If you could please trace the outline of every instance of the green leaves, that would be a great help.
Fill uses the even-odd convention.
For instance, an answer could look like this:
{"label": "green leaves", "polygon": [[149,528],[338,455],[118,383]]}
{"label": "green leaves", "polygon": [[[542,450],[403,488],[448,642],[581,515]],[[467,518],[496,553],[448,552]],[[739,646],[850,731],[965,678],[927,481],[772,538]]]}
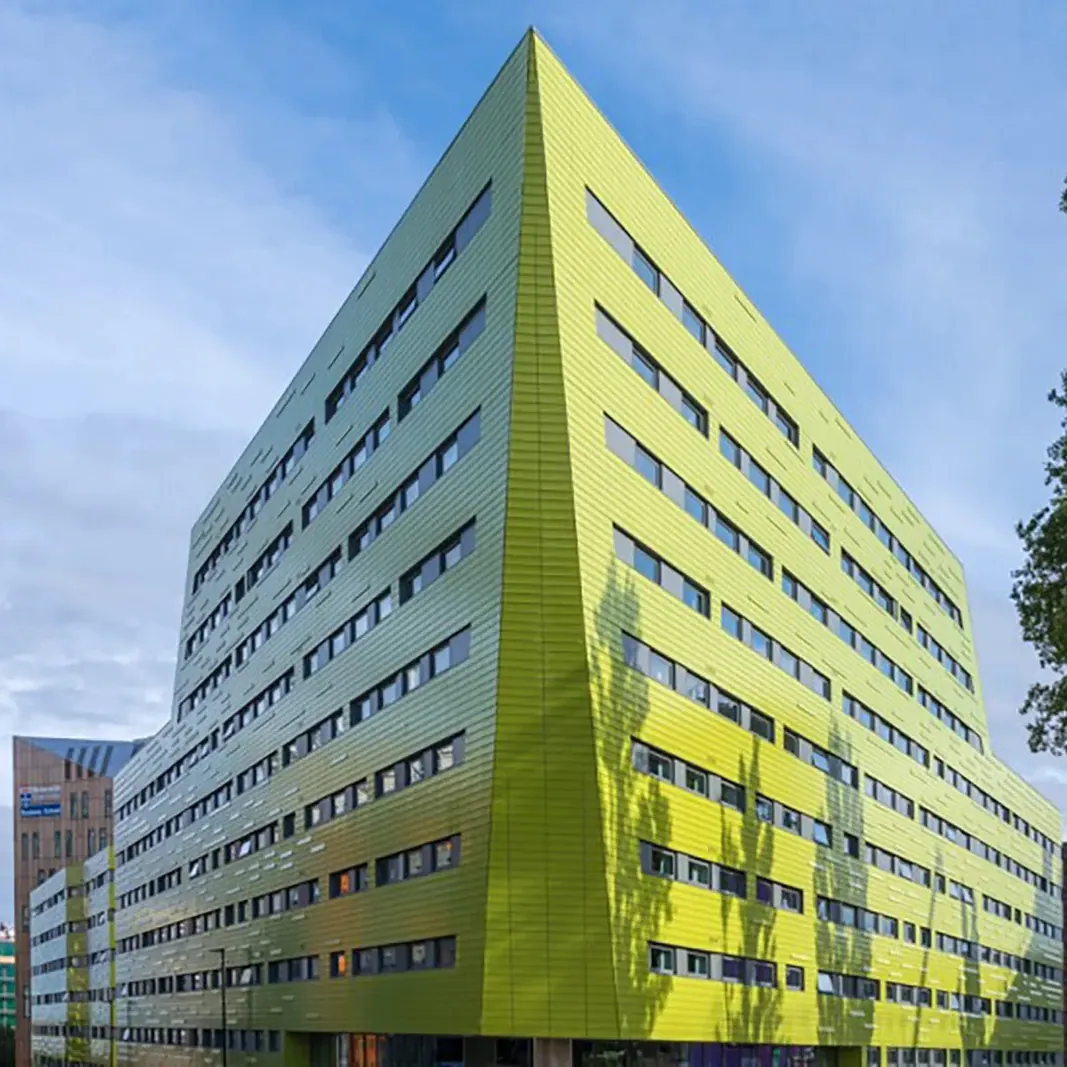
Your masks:
{"label": "green leaves", "polygon": [[1027,521],[1017,523],[1016,532],[1023,544],[1025,563],[1013,575],[1012,595],[1024,640],[1034,648],[1041,668],[1060,676],[1054,681],[1033,684],[1019,713],[1030,719],[1027,726],[1031,751],[1067,752],[1067,576],[1067,375],[1066,371],[1061,374],[1060,388],[1051,390],[1048,400],[1066,412],[1061,420],[1062,435],[1047,449],[1045,484],[1050,487],[1050,502]]}

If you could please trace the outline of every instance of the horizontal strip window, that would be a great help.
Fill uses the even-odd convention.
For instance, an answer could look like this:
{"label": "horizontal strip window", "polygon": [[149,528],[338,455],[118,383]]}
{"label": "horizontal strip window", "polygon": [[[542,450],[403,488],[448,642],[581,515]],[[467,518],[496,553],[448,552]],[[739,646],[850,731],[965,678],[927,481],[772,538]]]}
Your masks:
{"label": "horizontal strip window", "polygon": [[251,917],[254,920],[288,911],[299,910],[318,903],[320,899],[319,883],[316,878],[282,889],[252,897],[250,905]]}
{"label": "horizontal strip window", "polygon": [[769,661],[812,691],[827,700],[831,699],[830,680],[806,661],[798,657],[778,641],[765,633],[723,602],[721,609],[721,624],[723,630],[743,643],[763,658]]}
{"label": "horizontal strip window", "polygon": [[878,979],[819,970],[817,981],[817,990],[820,995],[830,995],[853,999],[876,1001],[880,999],[880,983]]}
{"label": "horizontal strip window", "polygon": [[343,553],[338,547],[305,581],[276,608],[235,647],[234,656],[237,667],[241,667],[314,597],[329,584],[343,567]]}
{"label": "horizontal strip window", "polygon": [[929,889],[932,885],[930,869],[888,851],[868,841],[865,845],[865,857],[868,864]]}
{"label": "horizontal strip window", "polygon": [[389,617],[393,609],[391,589],[387,588],[370,603],[365,606],[303,658],[303,675],[305,679],[313,676]]}
{"label": "horizontal strip window", "polygon": [[634,739],[632,743],[632,762],[636,770],[666,783],[678,786],[711,801],[744,814],[746,807],[744,786]]}
{"label": "horizontal strip window", "polygon": [[911,634],[913,630],[913,618],[868,572],[842,548],[841,553],[841,564],[843,572],[851,577],[856,584],[888,614],[899,622],[902,627]]}
{"label": "horizontal strip window", "polygon": [[365,346],[327,397],[325,403],[325,421],[329,422],[363,380],[368,371],[384,354],[392,339],[407,323],[451,265],[471,241],[491,212],[491,185],[487,185],[467,210],[459,223],[444,241],[376,331],[371,341]]}
{"label": "horizontal strip window", "polygon": [[268,572],[274,568],[292,544],[293,528],[292,523],[288,523],[282,531],[261,554],[235,585],[235,599],[238,603]]}
{"label": "horizontal strip window", "polygon": [[649,969],[654,973],[662,975],[698,978],[728,983],[777,989],[777,966],[772,962],[699,950],[678,947],[649,942]]}
{"label": "horizontal strip window", "polygon": [[830,536],[827,530],[813,518],[809,512],[798,503],[764,467],[759,464],[743,446],[724,429],[720,427],[719,441],[720,453],[747,478],[750,483],[826,553],[830,553]]}
{"label": "horizontal strip window", "polygon": [[290,692],[295,680],[295,672],[291,667],[281,676],[244,705],[235,713],[224,720],[222,727],[222,740],[225,742],[258,719]]}
{"label": "horizontal strip window", "polygon": [[306,529],[311,523],[341,491],[350,480],[370,459],[373,454],[389,437],[392,426],[388,408],[385,410],[349,451],[303,506],[302,511],[302,525]]}
{"label": "horizontal strip window", "polygon": [[926,808],[921,808],[920,819],[923,826],[947,840],[1004,870],[1023,881],[1049,895],[1058,897],[1059,889],[1058,884],[1030,869],[999,850]]}
{"label": "horizontal strip window", "polygon": [[366,891],[370,888],[369,873],[369,866],[366,862],[329,874],[329,895],[331,899],[355,894]]}
{"label": "horizontal strip window", "polygon": [[863,499],[841,475],[829,460],[818,449],[813,447],[813,466],[843,501],[879,539],[946,614],[955,621],[958,626],[963,627],[962,616],[959,609]]}
{"label": "horizontal strip window", "polygon": [[917,638],[921,646],[960,684],[970,692],[974,692],[973,677],[951,654],[950,655],[922,625],[917,624]]}
{"label": "horizontal strip window", "polygon": [[452,569],[473,552],[475,547],[475,520],[471,519],[463,528],[452,535],[400,578],[399,587],[400,604],[405,603],[430,585],[443,574]]}
{"label": "horizontal strip window", "polygon": [[842,708],[845,714],[880,737],[884,741],[922,766],[929,767],[929,753],[927,749],[913,740],[871,709],[846,692],[842,696]]}
{"label": "horizontal strip window", "polygon": [[744,871],[729,867],[706,858],[698,858],[651,843],[642,841],[639,846],[641,869],[647,875],[674,880],[725,895],[745,899],[747,895],[747,879]]}
{"label": "horizontal strip window", "polygon": [[638,276],[662,301],[682,323],[694,338],[741,387],[749,397],[795,447],[799,446],[799,431],[796,423],[759,382],[705,320],[636,244],[628,233],[587,187],[586,194],[587,219],[632,268]]}
{"label": "horizontal strip window", "polygon": [[914,682],[911,676],[873,644],[860,632],[789,572],[782,570],[782,590],[818,621],[838,637],[903,691],[911,695],[914,690]]}
{"label": "horizontal strip window", "polygon": [[136,887],[123,893],[118,896],[118,910],[123,910],[169,890],[180,886],[182,878],[182,867],[177,867],[162,875],[156,876]]}
{"label": "horizontal strip window", "polygon": [[984,746],[981,736],[920,685],[917,689],[917,698],[922,706],[943,724],[981,753],[984,753]]}
{"label": "horizontal strip window", "polygon": [[280,762],[277,751],[273,751],[263,758],[237,775],[235,780],[237,795],[242,795],[254,787],[267,781],[280,767]]}
{"label": "horizontal strip window", "polygon": [[279,839],[279,823],[275,821],[250,833],[244,835],[237,840],[228,844],[223,847],[223,863],[229,864],[264,850],[276,844]]}
{"label": "horizontal strip window", "polygon": [[461,764],[464,756],[464,734],[460,733],[419,751],[380,770],[370,777],[364,778],[313,803],[306,805],[304,811],[304,829],[308,830],[349,813],[379,797],[398,791],[443,773]]}
{"label": "horizontal strip window", "polygon": [[805,814],[791,807],[759,793],[756,798],[755,813],[759,821],[813,841],[822,847],[833,848],[833,829],[828,823]]}
{"label": "horizontal strip window", "polygon": [[1041,846],[1044,851],[1051,855],[1055,855],[1057,850],[1053,841],[1019,816],[1013,813],[1009,808],[941,759],[935,758],[934,767],[935,773],[958,791],[998,819],[1013,826],[1015,830]]}
{"label": "horizontal strip window", "polygon": [[228,616],[231,604],[231,594],[226,593],[213,610],[201,623],[196,630],[186,641],[184,649],[184,659],[188,659],[206,643],[208,637]]}
{"label": "horizontal strip window", "polygon": [[[354,977],[367,977],[375,975],[434,969],[449,969],[455,966],[457,954],[457,940],[454,935],[368,948],[353,949],[351,953],[351,972]],[[339,969],[335,976],[340,977],[344,974],[340,960],[345,953],[334,953],[331,959],[331,975],[335,966]]]}
{"label": "horizontal strip window", "polygon": [[268,965],[268,984],[280,984],[315,980],[319,978],[318,955],[305,956],[281,960],[271,961]]}
{"label": "horizontal strip window", "polygon": [[624,429],[605,414],[605,439],[609,449],[711,532],[724,544],[767,578],[773,580],[773,565],[771,555],[759,546],[732,522],[720,513],[670,468],[659,460]]}
{"label": "horizontal strip window", "polygon": [[217,690],[230,675],[232,667],[232,655],[227,655],[212,671],[209,675],[205,678],[178,704],[178,718],[179,722],[186,716],[207,700],[211,693]]}
{"label": "horizontal strip window", "polygon": [[379,887],[413,879],[451,869],[457,866],[460,860],[460,834],[455,834],[438,840],[377,859],[375,865],[375,884]]}
{"label": "horizontal strip window", "polygon": [[401,391],[398,397],[398,422],[403,420],[430,392],[443,375],[454,366],[459,359],[484,330],[486,319],[486,299],[484,295],[460,324],[438,348],[422,368]]}
{"label": "horizontal strip window", "polygon": [[865,778],[865,790],[866,796],[885,806],[909,819],[914,819],[915,806],[913,801],[905,795],[867,774]]}
{"label": "horizontal strip window", "polygon": [[918,986],[896,982],[886,982],[885,989],[885,998],[887,1002],[911,1005],[921,1007],[928,1007],[932,1006],[933,991],[930,987]]}
{"label": "horizontal strip window", "polygon": [[672,689],[701,706],[712,710],[747,730],[773,743],[775,736],[774,720],[737,698],[714,686],[704,678],[675,661],[657,652],[638,639],[624,632],[622,636],[623,657],[626,665],[664,686]]}
{"label": "horizontal strip window", "polygon": [[647,579],[659,586],[699,614],[708,617],[710,601],[708,591],[668,563],[660,556],[644,546],[618,527],[614,527],[614,545],[617,558]]}
{"label": "horizontal strip window", "polygon": [[1022,912],[1021,910],[987,895],[983,895],[983,908],[988,913],[1026,927],[1032,931],[1058,941],[1062,941],[1063,928],[1031,914]]}
{"label": "horizontal strip window", "polygon": [[238,1029],[205,1029],[201,1031],[196,1028],[163,1028],[125,1027],[120,1031],[116,1026],[111,1033],[111,1039],[124,1044],[141,1044],[211,1048],[220,1049],[224,1047],[224,1040],[229,1042],[226,1047],[243,1052],[281,1051],[281,1032]]}
{"label": "horizontal strip window", "polygon": [[[817,915],[820,920],[856,929],[871,934],[877,934],[888,937],[899,938],[900,924],[896,918],[842,901],[820,896],[817,901]],[[929,947],[930,930],[924,927],[925,935],[924,945]],[[914,925],[912,931],[914,936]]]}
{"label": "horizontal strip window", "polygon": [[858,790],[859,784],[859,769],[854,765],[787,728],[784,732],[784,746],[787,751],[809,765],[840,782]]}
{"label": "horizontal strip window", "polygon": [[286,766],[323,747],[346,732],[350,726],[354,726],[391,705],[401,698],[466,660],[470,646],[470,627],[450,637],[389,676],[372,688],[333,712],[282,746],[282,763]]}
{"label": "horizontal strip window", "polygon": [[799,888],[790,886],[762,877],[756,877],[756,901],[772,908],[803,915],[804,910],[803,891]]}
{"label": "horizontal strip window", "polygon": [[[149,800],[163,791],[219,747],[220,742],[220,729],[216,728],[207,735],[134,797],[119,808],[117,814],[118,821],[122,822]],[[245,727],[249,725],[290,692],[294,679],[294,671],[289,669],[222,723],[221,740],[224,743]]]}
{"label": "horizontal strip window", "polygon": [[349,537],[348,556],[350,560],[363,551],[423,496],[468,453],[479,440],[480,430],[480,412],[479,408],[416,469],[397,490],[393,491]]}
{"label": "horizontal strip window", "polygon": [[223,557],[233,549],[240,538],[249,528],[269,499],[288,478],[313,441],[315,433],[313,418],[283,456],[274,466],[270,474],[260,486],[239,515],[194,575],[192,591],[196,593],[206,580],[218,567]]}
{"label": "horizontal strip window", "polygon": [[707,438],[709,425],[707,411],[620,325],[597,304],[596,312],[597,335],[622,358],[642,379],[646,384],[656,391],[694,428]]}

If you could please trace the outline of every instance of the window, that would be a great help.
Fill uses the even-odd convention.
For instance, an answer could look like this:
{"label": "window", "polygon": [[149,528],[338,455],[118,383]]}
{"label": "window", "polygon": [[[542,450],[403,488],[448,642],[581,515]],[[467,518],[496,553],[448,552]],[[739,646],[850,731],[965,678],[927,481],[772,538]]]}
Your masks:
{"label": "window", "polygon": [[802,967],[787,964],[785,974],[785,984],[787,989],[799,991],[803,991],[804,987],[804,972]]}
{"label": "window", "polygon": [[675,962],[674,950],[666,946],[652,945],[650,949],[650,968],[654,973],[673,975]]}

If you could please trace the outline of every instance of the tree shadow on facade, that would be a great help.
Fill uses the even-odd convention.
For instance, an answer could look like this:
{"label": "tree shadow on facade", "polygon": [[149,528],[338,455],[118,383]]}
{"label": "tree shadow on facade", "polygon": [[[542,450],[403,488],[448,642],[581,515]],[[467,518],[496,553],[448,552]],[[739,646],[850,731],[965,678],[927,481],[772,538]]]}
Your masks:
{"label": "tree shadow on facade", "polygon": [[[862,792],[826,774],[821,817],[832,826],[832,847],[817,854],[814,884],[817,897],[865,908],[869,906],[869,868],[866,858]],[[859,977],[871,974],[873,958],[872,935],[850,924],[816,921],[814,972],[805,977],[818,988],[819,971]],[[876,1004],[874,1000],[849,997],[817,991],[818,1041],[834,1045],[865,1046],[871,1043]],[[855,766],[852,743],[832,717],[828,747],[833,754]],[[858,857],[849,858],[842,835],[847,832],[855,836],[858,846]]]}
{"label": "tree shadow on facade", "polygon": [[[920,989],[929,988],[928,984],[932,961],[931,956],[935,948],[937,935],[934,922],[937,894],[937,877],[943,869],[943,855],[940,845],[936,849],[931,875],[931,880],[927,911],[923,929],[929,931],[928,942],[924,943],[922,939],[922,930],[917,931],[918,941],[922,951],[919,975],[916,983]],[[915,1048],[920,1047],[922,1028],[927,1009],[936,1010],[936,991],[931,990],[931,1005],[925,1005],[920,1002],[914,1005],[914,1017],[911,1046]]]}
{"label": "tree shadow on facade", "polygon": [[649,942],[661,941],[672,913],[670,880],[642,873],[640,842],[671,846],[670,785],[645,775],[634,776],[633,741],[643,740],[642,729],[650,711],[651,695],[659,685],[622,660],[622,634],[641,636],[640,610],[634,581],[613,562],[596,616],[596,645],[590,666],[607,881],[615,976],[615,987],[620,1039],[637,1040],[650,1038],[668,997],[672,980],[650,971]]}
{"label": "tree shadow on facade", "polygon": [[[746,900],[726,893],[719,893],[723,950],[736,943],[736,934],[740,932],[740,954],[747,960],[774,962],[777,955],[776,912],[770,905],[759,902],[757,881],[761,877],[772,878],[775,835],[775,827],[757,817],[757,798],[760,793],[760,741],[753,735],[748,757],[740,756],[735,780],[742,786],[746,809],[740,829],[723,813],[718,860],[723,866],[746,872]],[[785,979],[784,966],[778,966],[773,987],[746,983],[726,983],[724,993],[725,1014],[720,1031],[721,1040],[749,1044],[773,1044],[779,1039],[782,1023],[782,1001]],[[731,729],[724,721],[723,730]]]}

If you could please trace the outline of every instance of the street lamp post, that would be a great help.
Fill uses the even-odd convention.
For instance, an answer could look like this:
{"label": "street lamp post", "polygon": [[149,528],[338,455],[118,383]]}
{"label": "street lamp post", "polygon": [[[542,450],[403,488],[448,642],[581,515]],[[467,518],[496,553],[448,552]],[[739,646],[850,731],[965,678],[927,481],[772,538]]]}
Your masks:
{"label": "street lamp post", "polygon": [[222,1067],[227,1067],[228,1057],[228,1031],[226,997],[226,948],[215,948],[210,950],[220,956],[220,981],[222,1024]]}

